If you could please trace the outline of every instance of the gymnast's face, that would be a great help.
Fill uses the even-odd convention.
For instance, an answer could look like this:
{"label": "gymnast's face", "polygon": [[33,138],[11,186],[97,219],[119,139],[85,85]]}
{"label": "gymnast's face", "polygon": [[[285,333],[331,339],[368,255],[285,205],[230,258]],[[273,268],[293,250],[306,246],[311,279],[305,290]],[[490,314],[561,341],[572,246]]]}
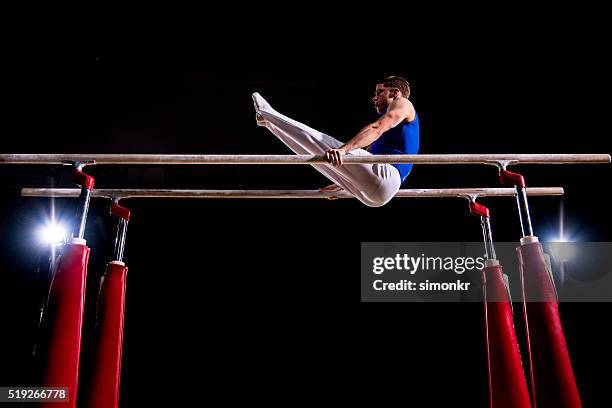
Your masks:
{"label": "gymnast's face", "polygon": [[372,100],[376,109],[378,113],[385,113],[389,105],[393,101],[394,91],[390,88],[386,87],[382,84],[376,84],[375,94]]}

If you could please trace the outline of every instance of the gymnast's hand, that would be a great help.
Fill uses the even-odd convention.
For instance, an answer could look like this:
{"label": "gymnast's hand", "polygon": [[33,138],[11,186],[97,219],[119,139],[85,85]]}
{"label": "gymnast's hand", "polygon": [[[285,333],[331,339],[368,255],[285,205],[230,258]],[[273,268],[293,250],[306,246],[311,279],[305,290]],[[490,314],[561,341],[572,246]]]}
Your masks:
{"label": "gymnast's hand", "polygon": [[345,149],[343,148],[339,148],[337,149],[332,149],[328,150],[325,154],[325,159],[331,164],[335,166],[339,166],[343,164],[343,156],[347,153]]}

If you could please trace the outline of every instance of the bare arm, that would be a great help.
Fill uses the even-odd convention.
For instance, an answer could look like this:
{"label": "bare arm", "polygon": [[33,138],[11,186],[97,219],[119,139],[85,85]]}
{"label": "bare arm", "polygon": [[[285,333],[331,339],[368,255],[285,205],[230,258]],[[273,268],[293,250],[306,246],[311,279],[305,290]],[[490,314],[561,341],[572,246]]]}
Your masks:
{"label": "bare arm", "polygon": [[332,165],[342,165],[342,156],[350,151],[365,147],[371,144],[380,137],[383,133],[399,124],[406,119],[413,120],[415,116],[415,111],[411,102],[405,98],[398,98],[391,103],[386,113],[375,122],[370,124],[365,127],[355,136],[338,149],[332,149],[325,154],[326,158]]}
{"label": "bare arm", "polygon": [[379,138],[383,133],[399,124],[406,119],[412,120],[415,116],[412,104],[407,98],[398,98],[390,104],[389,108],[386,113],[375,122],[366,126],[355,136],[341,147],[347,152],[365,147],[369,145]]}

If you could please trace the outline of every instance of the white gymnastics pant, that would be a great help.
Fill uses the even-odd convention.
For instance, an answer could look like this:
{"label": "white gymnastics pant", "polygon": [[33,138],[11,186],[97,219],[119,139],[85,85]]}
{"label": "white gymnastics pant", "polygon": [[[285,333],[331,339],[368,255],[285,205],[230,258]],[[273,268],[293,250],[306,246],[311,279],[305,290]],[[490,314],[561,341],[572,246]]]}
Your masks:
{"label": "white gymnastics pant", "polygon": [[[365,205],[372,207],[382,206],[392,199],[400,188],[401,178],[398,170],[393,165],[373,163],[375,164],[345,164],[336,167],[329,164],[313,164],[312,166],[333,182],[349,192]],[[283,115],[274,110],[260,94],[254,92],[253,97],[258,125],[266,127],[295,153],[302,155],[323,155],[330,149],[342,147],[343,143],[328,135],[318,131]],[[350,151],[347,155],[370,155],[372,154],[362,149]]]}

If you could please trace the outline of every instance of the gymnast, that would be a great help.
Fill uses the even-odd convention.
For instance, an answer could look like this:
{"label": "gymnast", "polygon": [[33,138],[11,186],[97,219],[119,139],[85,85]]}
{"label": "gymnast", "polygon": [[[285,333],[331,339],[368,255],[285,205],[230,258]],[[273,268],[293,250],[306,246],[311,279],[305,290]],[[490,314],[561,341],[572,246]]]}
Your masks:
{"label": "gymnast", "polygon": [[378,120],[366,126],[347,142],[343,143],[328,135],[318,131],[279,113],[258,93],[253,93],[257,124],[267,128],[297,154],[324,155],[329,164],[312,164],[315,168],[334,183],[320,190],[325,192],[346,190],[367,206],[381,207],[391,200],[411,171],[413,164],[343,164],[343,155],[397,154],[417,154],[419,146],[419,129],[418,116],[413,105],[409,100],[410,92],[409,83],[403,78],[396,76],[390,76],[376,82],[375,93],[372,100],[379,115]]}

